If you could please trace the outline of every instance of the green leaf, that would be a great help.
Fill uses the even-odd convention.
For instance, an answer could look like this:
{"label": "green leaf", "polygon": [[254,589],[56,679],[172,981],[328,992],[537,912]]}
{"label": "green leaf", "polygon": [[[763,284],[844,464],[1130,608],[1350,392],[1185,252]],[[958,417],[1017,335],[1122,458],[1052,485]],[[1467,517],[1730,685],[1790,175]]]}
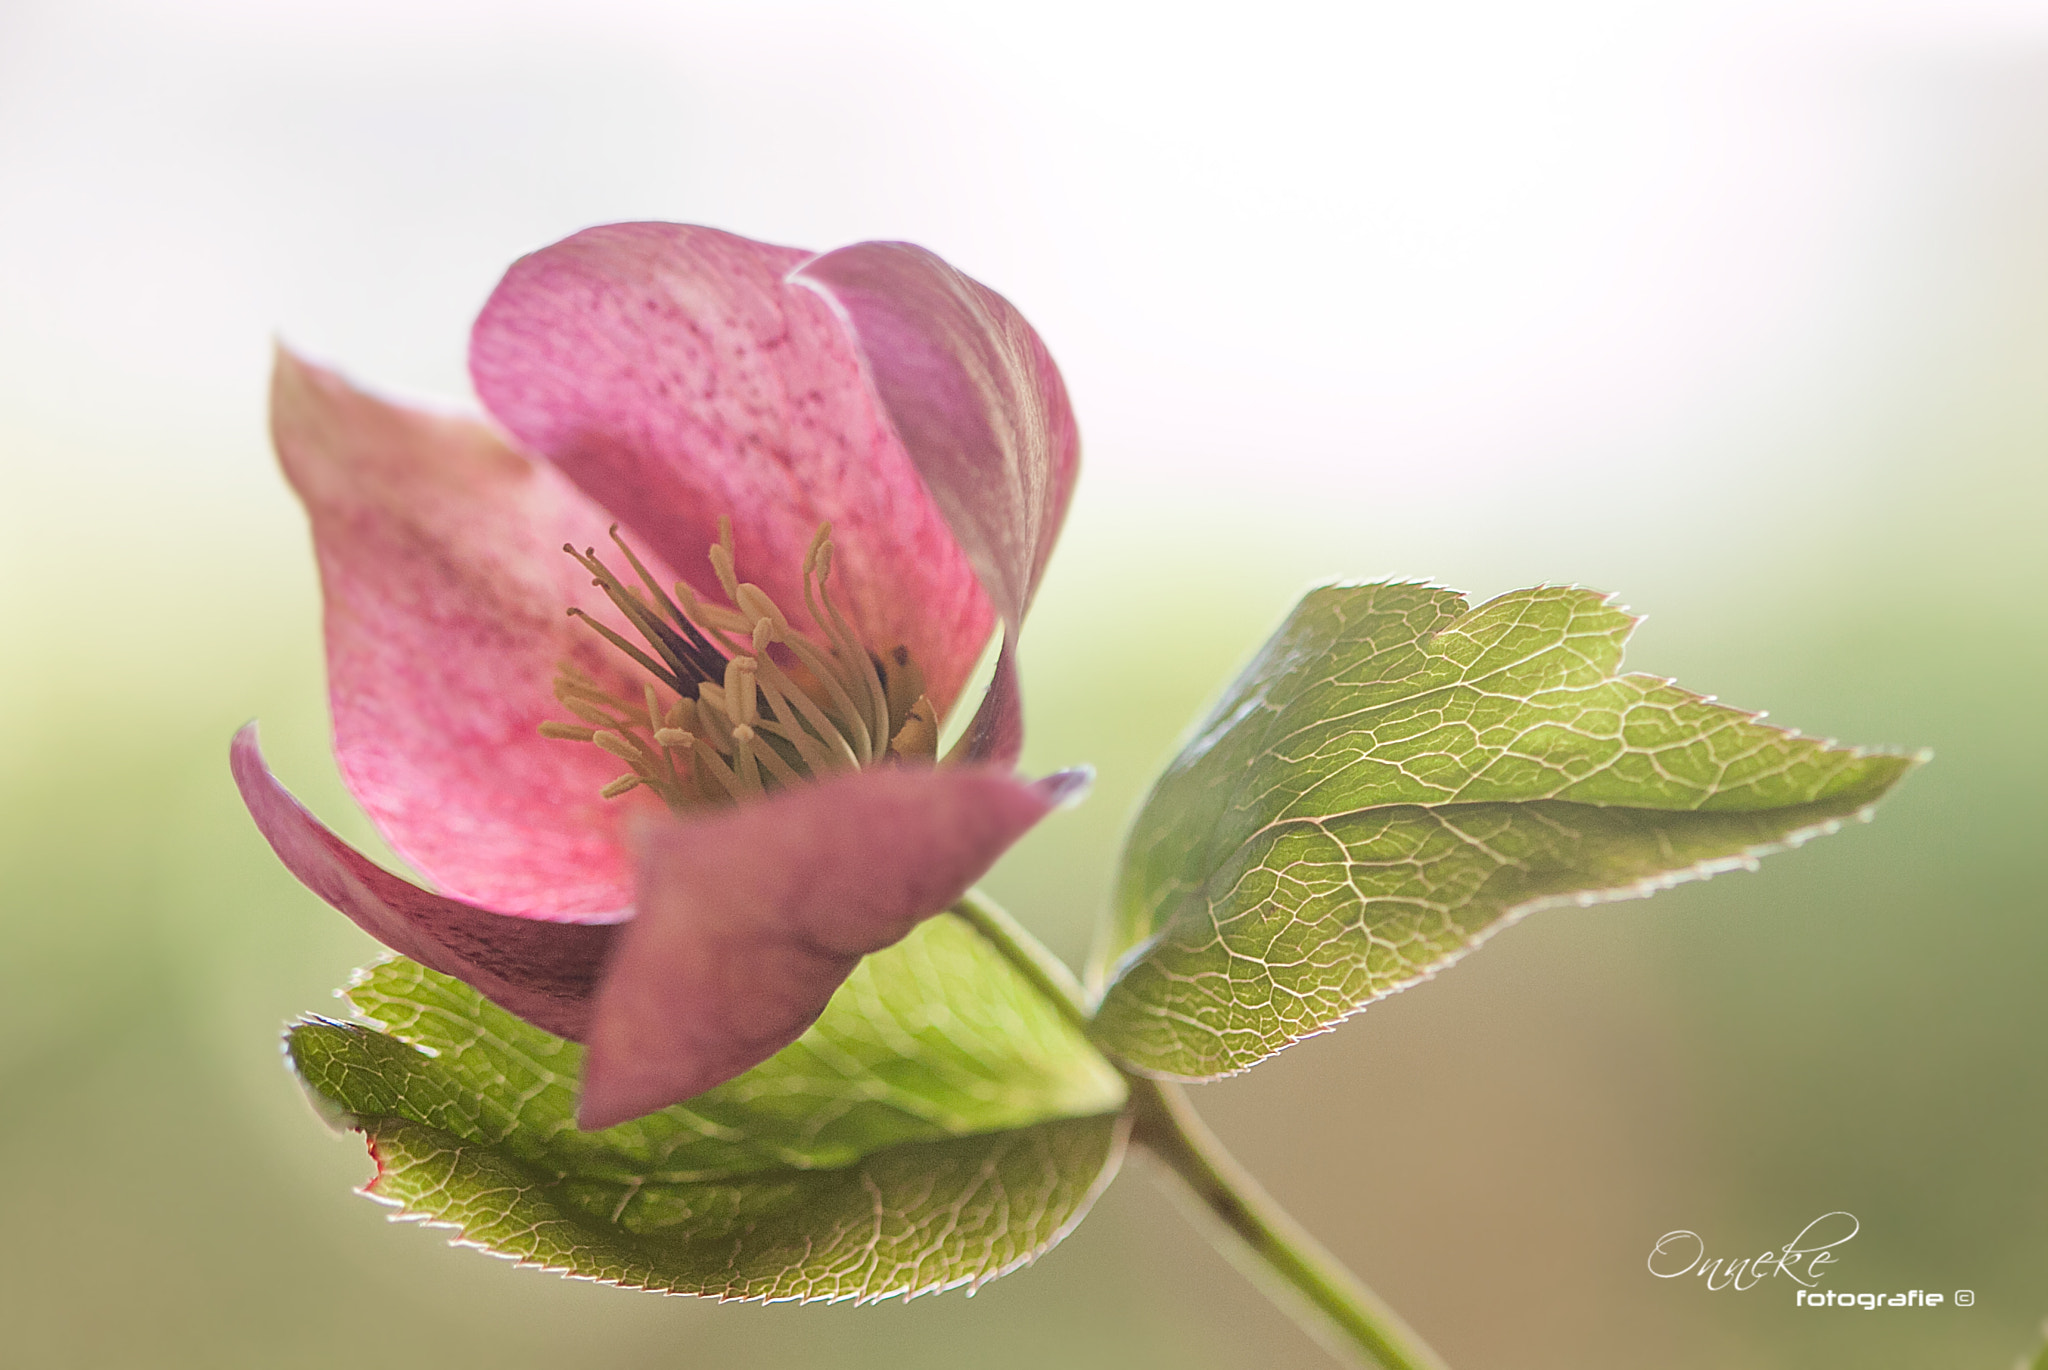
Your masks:
{"label": "green leaf", "polygon": [[1860,815],[1919,759],[1847,749],[1771,727],[1654,676],[1616,674],[1634,619],[1593,590],[1547,587],[1509,593],[1472,610],[1458,593],[1412,583],[1319,589],[1308,596],[1229,691],[1156,785],[1132,830],[1099,964],[1111,979],[1095,1023],[1098,1043],[1138,1069],[1178,1079],[1207,1079],[1238,1071],[1447,965],[1503,925],[1543,906],[1631,897],[1742,865]]}
{"label": "green leaf", "polygon": [[367,1192],[502,1256],[630,1286],[744,1299],[869,1299],[977,1284],[1030,1260],[1069,1231],[1116,1169],[1124,1139],[1122,1079],[1066,1018],[960,919],[942,915],[860,965],[809,1033],[760,1067],[685,1104],[597,1133],[578,1133],[572,1122],[582,1049],[499,1010],[462,983],[399,958],[374,965],[348,993],[354,1007],[383,1028],[308,1019],[287,1035],[289,1058],[325,1113],[366,1134],[379,1169]]}

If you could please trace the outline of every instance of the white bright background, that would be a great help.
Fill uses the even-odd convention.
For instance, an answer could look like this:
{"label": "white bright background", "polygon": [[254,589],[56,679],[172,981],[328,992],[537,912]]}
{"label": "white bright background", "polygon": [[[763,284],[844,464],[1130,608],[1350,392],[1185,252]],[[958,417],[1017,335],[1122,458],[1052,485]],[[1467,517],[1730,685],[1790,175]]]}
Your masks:
{"label": "white bright background", "polygon": [[[253,422],[264,348],[274,333],[383,385],[460,394],[466,321],[509,258],[593,221],[670,216],[820,248],[875,235],[918,239],[1012,295],[1051,338],[1076,390],[1099,486],[1143,490],[1162,480],[1283,508],[1307,489],[1334,503],[1402,504],[1408,518],[1461,526],[1475,506],[1625,514],[1700,488],[1688,462],[1711,450],[1726,492],[1773,473],[1787,448],[1866,403],[1910,344],[1879,326],[1925,280],[1915,236],[1972,175],[1945,120],[1996,119],[2048,35],[2048,11],[2028,3],[1854,3],[1309,5],[889,4],[9,3],[0,10],[0,394],[12,424],[108,448],[94,472],[154,501],[242,466],[247,444],[213,441],[205,470],[155,454]],[[2038,135],[2013,127],[1974,155]]]}
{"label": "white bright background", "polygon": [[[217,792],[226,728],[260,706],[274,752],[337,815],[320,759],[318,685],[297,667],[247,666],[256,649],[312,660],[312,590],[303,526],[271,466],[262,428],[273,336],[398,392],[463,397],[469,319],[506,264],[524,252],[597,221],[664,217],[822,249],[867,237],[908,238],[1010,296],[1058,356],[1076,396],[1087,475],[1026,652],[1035,699],[1070,726],[1036,734],[1033,765],[1105,762],[1097,832],[1072,848],[1105,881],[1117,821],[1187,714],[1311,576],[1433,576],[1481,592],[1574,579],[1623,591],[1660,615],[1639,644],[1705,689],[1768,685],[1793,721],[1875,742],[1941,742],[1897,710],[1899,671],[1933,679],[1926,653],[2047,639],[2034,592],[2044,571],[2042,422],[2048,372],[2048,5],[1970,0],[1729,0],[1728,3],[454,3],[452,0],[0,0],[0,769],[72,786],[56,819],[42,779],[0,787],[8,824],[51,823],[118,865],[105,810],[168,737],[209,757],[193,784]],[[1697,1213],[1628,1206],[1691,1174],[1715,1194],[1754,1196],[1742,1166],[1776,1142],[1692,1115],[1675,1081],[1744,1067],[1643,1027],[1671,1004],[1594,942],[1651,935],[1636,921],[1521,931],[1421,994],[1211,1096],[1278,1190],[1470,1364],[1678,1364],[1671,1328],[1717,1326],[1736,1306],[1699,1301],[1629,1322],[1651,1297],[1636,1277],[1636,1231],[1695,1224]],[[326,1234],[372,1225],[342,1192],[360,1157],[319,1161],[332,1180],[293,1170],[310,1130],[296,1111],[265,1113],[288,1087],[266,1035],[286,1012],[318,1007],[358,947],[265,911],[281,884],[244,888],[241,941],[161,913],[136,927],[97,907],[30,906],[0,919],[0,1069],[40,1082],[10,1135],[1,1218],[22,1270],[60,1286],[64,1252],[96,1250],[36,1168],[54,1152],[44,1119],[125,1117],[114,1048],[73,1048],[158,964],[114,976],[139,938],[182,966],[204,1058],[250,1044],[226,1096],[258,1171],[276,1170],[283,1231]],[[1367,1180],[1352,1165],[1388,1121],[1310,1104],[1393,1031],[1395,1075],[1370,1078],[1488,1122],[1430,1073],[1434,1003],[1480,1014],[1491,1001],[1525,1014],[1506,1033],[1552,1049],[1557,1175],[1580,1163],[1608,1216],[1545,1209],[1544,1174],[1487,1200],[1522,1236],[1453,1237],[1447,1201]],[[996,1288],[939,1326],[974,1348],[986,1327],[1055,1326],[1069,1308],[1192,1363],[1316,1364],[1318,1353],[1121,1185],[1086,1252]],[[675,1307],[557,1288],[378,1231],[335,1241],[352,1269],[424,1330],[418,1347],[551,1346],[541,1312],[611,1356],[675,1345],[734,1361],[848,1317]],[[320,1291],[225,1293],[217,1314],[177,1283],[182,1199],[147,1168],[106,1247],[149,1259],[122,1296],[167,1328],[246,1322],[243,1341],[179,1345],[197,1364],[329,1364],[263,1318],[316,1330],[345,1315]],[[1931,1022],[2007,1012],[1995,995],[1927,991],[1929,947],[2014,964],[2011,943],[1969,946],[1968,922],[1898,933],[1894,979],[1817,976],[1785,1001]],[[139,1363],[95,1340],[122,1315],[64,1311],[54,1295],[6,1317],[49,1364]],[[1887,1156],[1892,1120],[1831,1152],[1908,1195],[1966,1163],[1928,1143]],[[1567,997],[1526,969],[1579,947],[1588,1025],[1548,1037],[1531,1007]],[[1058,883],[1024,873],[997,882],[1063,953],[1078,955],[1092,906],[1025,906]],[[1857,668],[1806,689],[1758,644],[1825,639]],[[1162,722],[1133,742],[1087,724],[1091,699],[1156,700]],[[1999,1346],[2048,1309],[2048,1269],[2011,1276],[2039,1287],[1982,1313]],[[1985,1212],[1924,1213],[1908,1258],[2006,1222]],[[1841,1176],[1824,1168],[1770,1201],[1769,1223],[1818,1213]],[[1625,1233],[1594,1268],[1545,1255],[1578,1222]],[[1157,1269],[1148,1306],[1109,1274],[1061,1284],[1058,1270]],[[164,880],[231,907],[192,854]],[[233,1234],[208,1259],[237,1270],[269,1257]],[[1912,794],[1984,806],[1983,791],[1942,791],[1938,770]],[[184,1157],[136,1118],[138,1156]],[[1938,1113],[1903,1074],[1897,1114]],[[1458,1184],[1501,1169],[1476,1141]],[[39,1285],[0,1266],[0,1304]],[[2039,830],[2000,809],[2014,851]],[[1977,598],[1967,629],[1942,626],[1958,599]],[[1929,716],[1969,711],[1927,686]]]}

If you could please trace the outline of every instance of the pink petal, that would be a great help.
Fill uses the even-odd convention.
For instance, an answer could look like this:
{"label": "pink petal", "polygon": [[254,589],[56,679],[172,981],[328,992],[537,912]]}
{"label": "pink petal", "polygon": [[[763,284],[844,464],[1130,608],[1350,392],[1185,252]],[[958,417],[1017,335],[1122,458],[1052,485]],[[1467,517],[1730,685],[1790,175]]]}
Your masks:
{"label": "pink petal", "polygon": [[896,242],[866,242],[832,251],[804,263],[791,277],[829,300],[851,328],[885,412],[1002,617],[1014,628],[1027,609],[1058,535],[1078,472],[1080,439],[1063,381],[1042,340],[1012,304],[918,245]]}
{"label": "pink petal", "polygon": [[323,582],[329,679],[337,755],[346,782],[394,847],[446,892],[513,913],[565,919],[616,917],[631,901],[631,861],[617,837],[620,821],[647,800],[604,801],[597,792],[625,768],[594,747],[539,737],[539,722],[568,716],[550,693],[556,665],[566,659],[637,699],[641,686],[622,673],[619,656],[564,612],[574,603],[624,626],[561,545],[609,547],[606,516],[555,471],[512,450],[481,421],[403,408],[356,390],[340,377],[279,351],[273,385],[272,426],[280,463],[308,509]]}
{"label": "pink petal", "polygon": [[430,893],[379,868],[322,825],[276,781],[261,757],[254,723],[238,731],[231,746],[231,768],[246,805],[276,854],[300,881],[388,947],[428,967],[463,980],[503,1008],[555,1034],[582,1040],[602,965],[619,929],[614,925],[563,924],[501,914]]}
{"label": "pink petal", "polygon": [[1020,682],[1015,661],[1016,647],[1014,632],[1006,635],[987,690],[961,739],[966,759],[1014,766],[1021,752],[1023,743],[1023,723]]}
{"label": "pink petal", "polygon": [[487,408],[521,443],[544,455],[701,590],[717,590],[705,557],[722,514],[733,519],[741,578],[759,584],[800,624],[806,623],[799,566],[819,523],[831,521],[837,548],[832,593],[873,649],[909,646],[942,713],[958,695],[993,625],[993,612],[961,549],[876,405],[846,333],[822,300],[783,279],[808,254],[697,227],[641,222],[591,228],[514,263],[481,313],[472,337],[471,374]]}
{"label": "pink petal", "polygon": [[1023,738],[1013,655],[1016,634],[1056,540],[1079,471],[1079,435],[1061,376],[1038,334],[1009,302],[922,248],[907,243],[869,242],[838,249],[805,263],[792,277],[830,300],[850,326],[884,410],[1007,626],[996,682],[969,732],[970,756],[1013,761]]}
{"label": "pink petal", "polygon": [[652,825],[642,850],[638,913],[624,928],[591,1024],[578,1123],[586,1129],[609,1126],[693,1096],[765,1060],[803,1033],[862,956],[896,942],[921,920],[947,907],[1035,822],[1075,796],[1075,777],[1064,774],[1032,786],[995,769],[885,767],[837,777],[703,819]]}

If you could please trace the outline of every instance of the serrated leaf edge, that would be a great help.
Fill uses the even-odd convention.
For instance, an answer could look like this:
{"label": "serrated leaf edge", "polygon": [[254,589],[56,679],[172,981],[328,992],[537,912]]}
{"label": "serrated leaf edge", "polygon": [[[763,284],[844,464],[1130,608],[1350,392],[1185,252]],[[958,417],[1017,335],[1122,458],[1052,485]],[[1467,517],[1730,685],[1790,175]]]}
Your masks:
{"label": "serrated leaf edge", "polygon": [[[457,1232],[447,1243],[450,1247],[474,1250],[512,1264],[516,1268],[555,1274],[561,1277],[643,1293],[710,1300],[717,1303],[873,1304],[893,1299],[909,1300],[965,1287],[969,1297],[983,1285],[1028,1266],[1060,1244],[1078,1226],[1120,1171],[1127,1153],[1132,1121],[1131,1111],[1127,1107],[1115,1115],[1111,1143],[1102,1166],[1067,1219],[1040,1245],[997,1269],[923,1285],[842,1294],[773,1296],[681,1291],[625,1279],[588,1274],[566,1267],[500,1250],[467,1235],[462,1223],[406,1207],[403,1201],[375,1192],[387,1169],[372,1131],[377,1118],[360,1119],[350,1127],[363,1136],[376,1173],[354,1192],[380,1205],[397,1210],[387,1215],[387,1221]],[[393,1121],[436,1133],[457,1149],[471,1146],[429,1125],[395,1117]],[[966,1135],[1002,1136],[1002,1132]]]}
{"label": "serrated leaf edge", "polygon": [[[1377,991],[1327,1023],[1294,1036],[1256,1060],[1217,1072],[1189,1075],[1156,1070],[1137,1065],[1098,1039],[1095,1044],[1121,1068],[1148,1078],[1185,1084],[1208,1083],[1240,1075],[1271,1059],[1279,1051],[1337,1029],[1375,1003],[1433,978],[1455,965],[1503,931],[1535,913],[1561,907],[1582,908],[1646,898],[1665,890],[1736,870],[1756,870],[1765,856],[1796,848],[1816,838],[1838,832],[1847,822],[1872,822],[1880,796],[1849,813],[1833,815],[1728,856],[1710,858],[1681,869],[1658,873],[1621,887],[1538,897],[1509,907],[1461,947],[1412,976]],[[1107,979],[1091,1013],[1128,968],[1166,934],[1165,928],[1120,959],[1115,974]],[[1907,758],[1917,765],[1931,758],[1931,751],[1924,748]],[[1323,822],[1369,812],[1375,807],[1326,816]],[[1900,755],[1904,753],[1853,748],[1861,755]]]}

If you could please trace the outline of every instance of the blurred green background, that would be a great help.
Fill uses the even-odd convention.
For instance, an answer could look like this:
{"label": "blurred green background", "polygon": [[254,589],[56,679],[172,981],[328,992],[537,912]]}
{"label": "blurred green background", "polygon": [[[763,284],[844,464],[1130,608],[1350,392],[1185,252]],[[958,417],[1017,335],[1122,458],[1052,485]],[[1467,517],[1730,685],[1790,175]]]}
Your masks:
{"label": "blurred green background", "polygon": [[[2048,929],[2040,883],[2048,605],[2048,27],[2019,7],[1678,6],[1654,21],[1619,6],[1452,6],[1430,18],[1193,10],[600,4],[571,23],[544,5],[44,5],[0,2],[0,612],[9,629],[0,714],[0,1361],[27,1366],[1216,1366],[1322,1366],[1324,1354],[1198,1238],[1141,1162],[1055,1254],[984,1291],[869,1309],[721,1307],[594,1288],[451,1250],[349,1192],[369,1174],[359,1141],[325,1132],[279,1062],[281,1023],[318,1010],[372,946],[279,869],[239,809],[224,764],[231,730],[257,716],[277,770],[350,838],[374,844],[327,757],[315,583],[301,519],[268,460],[261,405],[271,329],[380,383],[459,396],[466,319],[510,258],[589,221],[681,217],[819,247],[877,234],[925,240],[1020,301],[1066,365],[1089,442],[1089,471],[1024,644],[1033,770],[1091,760],[1100,784],[994,872],[994,894],[1077,964],[1108,889],[1121,828],[1183,729],[1306,586],[1331,578],[1429,577],[1483,596],[1545,579],[1600,585],[1649,614],[1629,661],[1816,734],[1937,751],[1870,824],[1656,901],[1541,914],[1448,973],[1195,1098],[1244,1163],[1460,1368],[2008,1366],[2048,1312]],[[1779,1289],[1715,1293],[1644,1270],[1657,1235],[1690,1227],[1728,1256],[1775,1246],[1835,1208],[1862,1221],[1830,1283],[1845,1290],[1974,1289],[1971,1309],[1813,1313]]]}

